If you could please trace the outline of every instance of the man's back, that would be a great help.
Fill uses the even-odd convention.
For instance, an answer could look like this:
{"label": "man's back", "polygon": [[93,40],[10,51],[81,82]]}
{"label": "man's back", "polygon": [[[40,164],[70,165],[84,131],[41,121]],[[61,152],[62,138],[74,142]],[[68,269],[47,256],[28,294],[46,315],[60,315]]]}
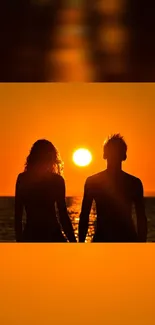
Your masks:
{"label": "man's back", "polygon": [[[104,171],[90,177],[86,180],[79,226],[79,240],[84,242],[87,233],[90,209],[91,209],[92,201],[95,199],[97,211],[97,223],[96,232],[94,237],[94,241],[99,242],[133,242],[140,241],[145,242],[147,237],[147,221],[145,213],[143,194],[143,185],[139,179],[122,171],[122,162],[126,160],[127,156],[127,145],[120,134],[113,134],[104,144],[103,153],[103,157],[107,162],[107,169]],[[132,219],[132,207],[133,203],[135,207],[137,220],[137,232]]]}
{"label": "man's back", "polygon": [[85,193],[83,201],[81,216],[87,215],[87,211],[89,203],[95,200],[97,213],[97,217],[96,230],[93,241],[100,242],[134,242],[138,240],[132,217],[132,206],[138,199],[141,194],[141,190],[142,186],[141,181],[137,178],[124,172],[121,170],[115,174],[107,170],[104,171],[87,178],[85,186]]}

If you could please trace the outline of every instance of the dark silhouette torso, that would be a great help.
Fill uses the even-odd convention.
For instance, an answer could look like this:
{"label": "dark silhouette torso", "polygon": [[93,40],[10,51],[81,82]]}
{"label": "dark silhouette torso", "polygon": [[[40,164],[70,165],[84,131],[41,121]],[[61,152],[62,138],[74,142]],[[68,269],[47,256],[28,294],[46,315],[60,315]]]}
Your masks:
{"label": "dark silhouette torso", "polygon": [[60,225],[57,218],[56,214],[55,203],[59,199],[60,181],[61,176],[57,175],[58,174],[49,173],[43,177],[36,177],[38,176],[27,172],[23,172],[25,173],[20,174],[20,189],[21,197],[26,213],[26,224],[23,233],[23,241],[33,241],[35,242],[40,241],[45,242],[52,241],[61,242],[66,241],[61,231]]}
{"label": "dark silhouette torso", "polygon": [[93,176],[89,177],[88,186],[90,193],[95,201],[96,202],[97,216],[96,230],[93,241],[121,242],[133,242],[137,241],[137,235],[135,227],[133,222],[132,215],[132,205],[135,199],[139,180],[135,177],[128,174],[122,171],[114,176],[106,170]]}

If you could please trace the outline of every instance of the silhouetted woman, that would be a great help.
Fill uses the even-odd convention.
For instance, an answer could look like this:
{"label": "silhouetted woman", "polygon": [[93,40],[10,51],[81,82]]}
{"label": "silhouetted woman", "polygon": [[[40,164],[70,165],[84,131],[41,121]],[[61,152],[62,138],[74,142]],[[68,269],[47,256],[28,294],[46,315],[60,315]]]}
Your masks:
{"label": "silhouetted woman", "polygon": [[[58,152],[52,143],[44,139],[36,141],[32,147],[29,155],[27,158],[24,172],[18,175],[16,184],[15,203],[15,225],[16,241],[21,242],[67,242],[67,239],[72,242],[76,241],[70,219],[67,212],[65,197],[65,185],[64,180],[60,174],[61,172],[61,163]],[[24,207],[26,214],[26,224],[23,230],[22,228],[22,219]],[[66,239],[63,235],[61,231],[61,226],[67,238]]]}

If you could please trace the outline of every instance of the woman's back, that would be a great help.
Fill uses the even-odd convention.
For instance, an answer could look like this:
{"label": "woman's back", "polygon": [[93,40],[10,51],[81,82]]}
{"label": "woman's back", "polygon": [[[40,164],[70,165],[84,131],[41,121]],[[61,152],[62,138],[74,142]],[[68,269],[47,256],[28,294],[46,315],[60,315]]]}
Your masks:
{"label": "woman's back", "polygon": [[[65,199],[65,184],[64,180],[60,175],[60,161],[58,152],[51,142],[42,138],[34,143],[26,160],[25,171],[18,176],[16,184],[15,205],[15,223],[16,241],[37,241],[41,242],[54,241],[61,242],[66,241],[61,231],[61,225],[69,241],[76,241],[70,219],[68,215]],[[26,223],[24,231],[22,225],[22,217],[24,207],[26,212]],[[59,221],[56,214],[55,202],[59,213]]]}
{"label": "woman's back", "polygon": [[28,172],[23,172],[25,173],[20,174],[20,183],[21,193],[26,212],[27,222],[31,223],[35,222],[55,224],[57,220],[56,221],[55,203],[59,196],[59,192],[61,184],[61,176],[50,172],[45,175],[41,177],[37,177],[37,175],[32,174]]}
{"label": "woman's back", "polygon": [[59,197],[61,192],[61,185],[63,180],[61,176],[53,173],[49,172],[41,176],[27,172],[23,172],[18,177],[18,188],[20,195],[21,200],[26,212],[26,225],[23,233],[24,237],[24,240],[47,241],[52,240],[65,241],[64,237],[63,237],[56,213],[55,202],[59,201]]}

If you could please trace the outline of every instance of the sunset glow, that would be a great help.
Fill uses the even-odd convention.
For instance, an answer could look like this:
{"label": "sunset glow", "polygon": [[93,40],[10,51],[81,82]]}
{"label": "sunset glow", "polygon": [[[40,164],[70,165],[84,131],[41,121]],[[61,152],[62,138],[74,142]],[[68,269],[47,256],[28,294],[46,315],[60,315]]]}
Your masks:
{"label": "sunset glow", "polygon": [[[155,154],[152,146],[155,142],[155,133],[154,129],[155,113],[155,84],[144,83],[140,84],[136,83],[116,83],[112,84],[100,83],[95,84],[87,83],[55,83],[35,84],[13,83],[13,84],[0,84],[0,111],[1,121],[0,138],[1,148],[0,171],[0,194],[3,196],[14,195],[17,175],[24,170],[25,161],[34,142],[39,139],[46,139],[52,142],[59,151],[64,164],[64,175],[66,187],[66,196],[82,195],[86,178],[106,168],[106,162],[103,158],[103,144],[108,135],[115,133],[120,133],[124,138],[127,143],[128,148],[127,153],[127,159],[123,164],[123,168],[126,172],[134,175],[142,180],[145,193],[155,192],[155,174],[154,170],[155,162]],[[89,149],[92,155],[92,162],[84,167],[78,167],[73,160],[74,151],[80,148]]]}
{"label": "sunset glow", "polygon": [[81,149],[76,150],[73,155],[73,160],[75,164],[81,167],[83,167],[89,165],[92,159],[92,156],[90,152],[89,151],[89,150],[83,148],[79,148]]}

